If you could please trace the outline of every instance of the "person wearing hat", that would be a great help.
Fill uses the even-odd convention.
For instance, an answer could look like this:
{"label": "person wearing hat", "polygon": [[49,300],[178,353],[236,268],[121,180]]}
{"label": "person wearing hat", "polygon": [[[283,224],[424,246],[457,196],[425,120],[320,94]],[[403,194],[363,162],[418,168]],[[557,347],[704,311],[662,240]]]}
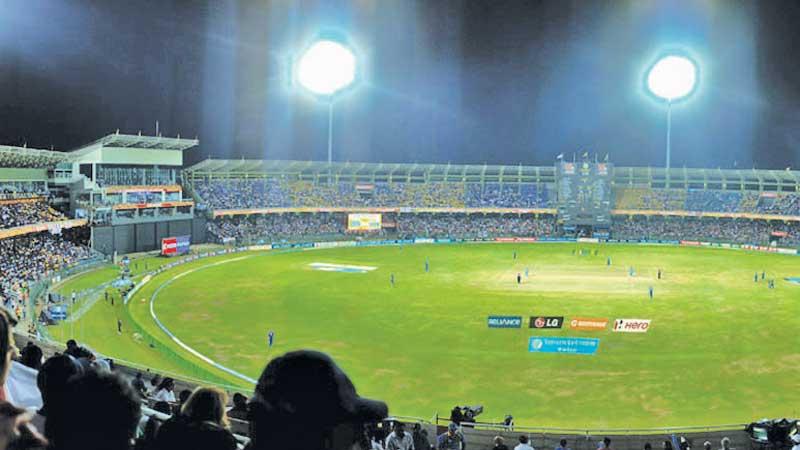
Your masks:
{"label": "person wearing hat", "polygon": [[456,423],[451,422],[448,426],[448,430],[444,433],[438,436],[437,441],[437,449],[442,450],[466,450],[466,443],[464,437]]}
{"label": "person wearing hat", "polygon": [[301,350],[287,353],[270,361],[262,373],[249,403],[250,439],[249,450],[348,450],[364,437],[364,425],[382,420],[388,416],[388,409],[385,403],[360,397],[351,381],[338,365],[327,354],[309,350]]}

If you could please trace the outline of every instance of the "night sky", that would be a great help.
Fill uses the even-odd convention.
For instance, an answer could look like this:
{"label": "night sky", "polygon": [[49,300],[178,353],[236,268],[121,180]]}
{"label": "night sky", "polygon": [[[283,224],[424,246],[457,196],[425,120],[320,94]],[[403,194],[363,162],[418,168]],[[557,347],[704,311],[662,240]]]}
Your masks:
{"label": "night sky", "polygon": [[659,54],[674,50],[690,54],[700,65],[700,86],[691,98],[673,106],[673,166],[800,169],[800,1],[621,0],[488,1],[400,0],[309,1],[146,0],[0,0],[0,144],[69,150],[114,131],[153,134],[157,119],[164,135],[200,138],[201,146],[188,155],[191,162],[204,158],[325,159],[328,107],[291,83],[291,61],[317,37],[333,33],[347,40],[362,61],[361,82],[335,104],[334,159],[343,161],[535,164],[551,164],[558,153],[597,152],[619,165],[664,165],[666,108],[644,92],[644,74]]}

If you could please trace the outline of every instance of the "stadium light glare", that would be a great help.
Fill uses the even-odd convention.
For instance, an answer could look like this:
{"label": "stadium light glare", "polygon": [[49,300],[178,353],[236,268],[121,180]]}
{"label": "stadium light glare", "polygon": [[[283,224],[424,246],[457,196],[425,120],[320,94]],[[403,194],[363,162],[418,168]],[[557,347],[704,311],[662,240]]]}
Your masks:
{"label": "stadium light glare", "polygon": [[[647,89],[655,96],[667,102],[667,124],[666,147],[666,169],[670,169],[671,163],[671,113],[672,105],[675,101],[686,98],[693,93],[697,85],[698,71],[697,65],[690,59],[684,56],[673,54],[661,58],[649,69],[646,79]],[[669,172],[667,172],[667,181],[669,178]]]}
{"label": "stadium light glare", "polygon": [[354,53],[347,47],[341,43],[329,40],[320,40],[311,45],[301,57],[297,67],[297,79],[300,84],[314,94],[325,96],[332,96],[349,86],[355,81],[356,71],[356,59]]}
{"label": "stadium light glare", "polygon": [[329,166],[332,162],[333,105],[336,95],[352,85],[356,81],[357,69],[357,61],[354,52],[347,46],[339,42],[328,39],[322,39],[313,43],[300,57],[296,63],[295,76],[298,83],[310,92],[324,99],[328,104],[328,138],[327,149]]}
{"label": "stadium light glare", "polygon": [[651,93],[669,102],[672,102],[687,96],[693,91],[697,80],[697,67],[691,60],[685,57],[676,55],[670,55],[664,57],[657,61],[649,71],[647,79],[647,86]]}

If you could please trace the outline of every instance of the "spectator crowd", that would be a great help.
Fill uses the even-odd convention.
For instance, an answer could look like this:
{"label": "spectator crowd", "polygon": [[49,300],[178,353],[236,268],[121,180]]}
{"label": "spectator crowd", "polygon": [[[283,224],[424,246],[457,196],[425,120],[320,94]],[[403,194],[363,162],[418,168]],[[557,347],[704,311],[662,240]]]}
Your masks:
{"label": "spectator crowd", "polygon": [[641,216],[634,218],[615,218],[612,225],[612,237],[616,239],[677,240],[692,240],[759,245],[769,245],[771,240],[777,241],[784,246],[800,246],[800,223],[744,219],[673,217],[652,216],[646,217]]}
{"label": "spectator crowd", "polygon": [[18,201],[4,202],[0,203],[0,229],[10,228],[47,222],[66,220],[65,216],[51,207],[44,200],[36,200],[30,201],[26,200],[24,201]]}
{"label": "spectator crowd", "polygon": [[72,265],[92,255],[83,237],[79,237],[79,230],[63,230],[61,235],[54,235],[48,232],[43,232],[5,239],[0,239],[0,296],[5,307],[25,313],[24,303],[27,298],[27,293],[30,283],[42,279],[55,272]]}
{"label": "spectator crowd", "polygon": [[489,208],[545,208],[554,206],[547,186],[527,183],[484,183],[429,182],[363,183],[340,182],[332,184],[317,184],[307,181],[290,181],[271,178],[261,179],[202,180],[194,184],[194,190],[204,204],[212,210],[281,207],[391,207],[470,208],[474,207]]}
{"label": "spectator crowd", "polygon": [[794,216],[800,216],[800,194],[785,192],[765,192],[693,189],[656,189],[644,187],[625,187],[616,189],[615,209],[632,210],[687,211],[733,213],[772,214]]}
{"label": "spectator crowd", "polygon": [[325,238],[379,236],[407,239],[416,238],[469,238],[478,239],[496,237],[532,237],[555,236],[557,232],[555,216],[541,216],[509,214],[440,214],[428,213],[384,214],[383,224],[392,226],[368,233],[347,233],[347,213],[289,213],[253,216],[237,216],[217,219],[208,223],[208,232],[219,242],[229,242],[232,238],[241,243],[249,243],[261,241],[270,242],[306,238]]}

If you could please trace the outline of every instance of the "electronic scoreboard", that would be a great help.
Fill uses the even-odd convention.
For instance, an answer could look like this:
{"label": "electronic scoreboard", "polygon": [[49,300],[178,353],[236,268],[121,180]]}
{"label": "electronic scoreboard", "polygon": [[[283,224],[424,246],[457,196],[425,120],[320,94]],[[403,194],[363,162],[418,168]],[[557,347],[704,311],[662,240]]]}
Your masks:
{"label": "electronic scoreboard", "polygon": [[612,165],[606,162],[601,163],[589,161],[585,159],[581,161],[560,161],[557,165],[557,184],[559,220],[565,227],[574,229],[575,226],[589,226],[601,229],[609,229],[611,222],[611,185]]}

